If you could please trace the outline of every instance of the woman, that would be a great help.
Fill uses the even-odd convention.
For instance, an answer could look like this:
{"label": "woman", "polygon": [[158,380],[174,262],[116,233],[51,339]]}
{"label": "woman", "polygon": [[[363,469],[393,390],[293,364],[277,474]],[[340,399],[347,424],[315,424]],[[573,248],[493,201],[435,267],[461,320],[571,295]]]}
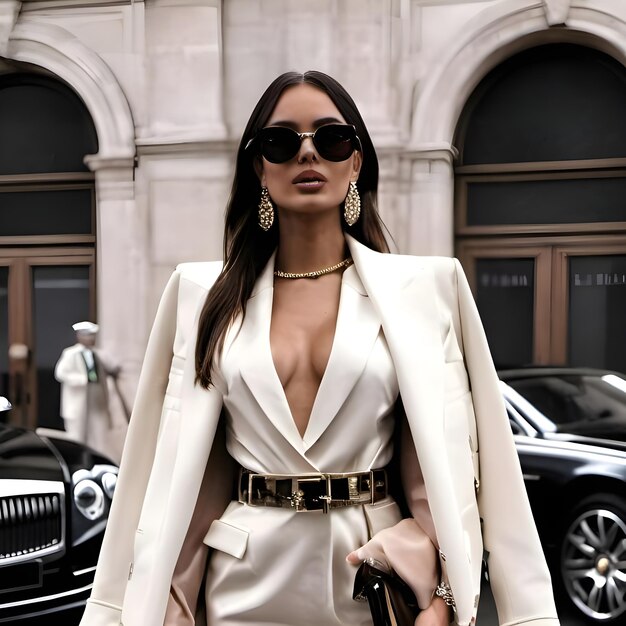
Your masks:
{"label": "woman", "polygon": [[[389,560],[416,587],[431,574],[430,554],[438,554],[437,576],[417,624],[443,625],[452,617],[462,626],[475,621],[484,543],[501,624],[557,625],[549,577],[527,501],[514,445],[482,328],[462,270],[454,259],[389,256],[376,209],[377,161],[371,141],[353,101],[337,82],[320,72],[286,73],[273,82],[259,101],[244,132],[226,219],[225,264],[180,265],[166,288],[149,343],[111,515],[83,626],[193,624],[198,614],[198,595],[206,597],[208,625],[372,624],[367,606],[351,600],[355,566],[370,555]],[[404,428],[399,455],[407,504],[413,519],[403,521],[390,494],[398,484],[383,471],[393,458],[393,431]],[[420,544],[420,558],[411,558],[413,545],[406,537],[429,537],[433,545]]]}

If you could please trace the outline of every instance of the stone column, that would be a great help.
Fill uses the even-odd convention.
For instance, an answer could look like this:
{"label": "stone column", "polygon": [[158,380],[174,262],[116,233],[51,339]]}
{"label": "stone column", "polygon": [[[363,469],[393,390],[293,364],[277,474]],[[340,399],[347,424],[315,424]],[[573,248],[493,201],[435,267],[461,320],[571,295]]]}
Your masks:
{"label": "stone column", "polygon": [[402,251],[411,254],[452,256],[454,247],[454,177],[453,162],[457,155],[456,149],[450,144],[441,143],[418,146],[414,149],[403,154],[401,173],[408,178],[408,193],[404,201],[408,202],[407,213],[407,247]]}
{"label": "stone column", "polygon": [[[146,255],[143,245],[145,238],[142,234],[140,221],[135,208],[134,187],[134,158],[101,158],[97,154],[85,157],[86,164],[96,175],[97,235],[97,302],[98,322],[101,327],[99,338],[99,346],[114,357],[124,368],[118,383],[130,407],[132,401],[149,331],[146,327],[144,309],[147,298],[145,293]],[[115,401],[113,408],[121,409]]]}

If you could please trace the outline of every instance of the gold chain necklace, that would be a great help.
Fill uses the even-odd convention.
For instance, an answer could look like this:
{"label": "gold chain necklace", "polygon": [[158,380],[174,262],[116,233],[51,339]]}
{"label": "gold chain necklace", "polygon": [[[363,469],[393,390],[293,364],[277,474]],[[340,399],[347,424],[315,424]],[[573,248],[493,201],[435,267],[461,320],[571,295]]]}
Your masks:
{"label": "gold chain necklace", "polygon": [[286,272],[279,270],[274,270],[274,275],[281,278],[293,279],[310,278],[317,278],[324,275],[332,273],[344,267],[347,267],[353,263],[351,256],[334,265],[322,269],[309,272],[298,273]]}

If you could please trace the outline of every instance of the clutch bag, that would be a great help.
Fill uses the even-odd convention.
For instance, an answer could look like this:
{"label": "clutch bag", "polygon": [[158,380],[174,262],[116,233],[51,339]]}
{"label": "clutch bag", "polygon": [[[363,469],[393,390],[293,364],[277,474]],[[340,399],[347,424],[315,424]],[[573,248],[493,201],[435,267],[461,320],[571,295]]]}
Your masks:
{"label": "clutch bag", "polygon": [[381,562],[374,559],[367,559],[360,566],[356,574],[353,596],[355,600],[368,601],[374,626],[413,626],[416,618],[420,611],[415,595],[409,586],[391,570]]}

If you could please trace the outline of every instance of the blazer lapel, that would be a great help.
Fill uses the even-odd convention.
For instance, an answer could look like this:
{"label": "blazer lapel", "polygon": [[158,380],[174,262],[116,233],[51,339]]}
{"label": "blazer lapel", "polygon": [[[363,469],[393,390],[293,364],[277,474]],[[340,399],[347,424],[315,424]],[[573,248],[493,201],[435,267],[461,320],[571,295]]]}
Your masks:
{"label": "blazer lapel", "polygon": [[344,274],[342,281],[340,302],[334,339],[328,363],[317,393],[304,437],[305,449],[311,448],[321,436],[340,410],[363,371],[380,329],[380,319],[369,300],[355,268],[349,268]]}
{"label": "blazer lapel", "polygon": [[460,556],[465,554],[464,534],[460,515],[450,511],[451,504],[455,501],[455,489],[447,460],[447,452],[443,435],[444,423],[444,357],[442,331],[443,326],[436,300],[435,278],[431,269],[417,257],[379,254],[364,246],[348,235],[347,241],[357,269],[369,296],[380,315],[383,329],[395,367],[400,391],[427,489],[429,505],[436,528],[441,551],[457,557],[448,561],[448,573],[453,589],[464,589],[467,570]]}
{"label": "blazer lapel", "polygon": [[273,296],[273,276],[275,255],[273,255],[257,280],[255,287],[246,307],[246,314],[237,339],[246,349],[239,367],[242,377],[261,409],[283,437],[298,451],[303,454],[303,441],[293,420],[289,406],[273,362],[270,343],[270,330]]}
{"label": "blazer lapel", "polygon": [[348,235],[348,243],[356,266],[368,294],[380,316],[384,333],[395,365],[404,402],[407,394],[416,401],[410,406],[428,410],[428,421],[420,420],[414,425],[426,432],[421,434],[428,440],[432,432],[443,423],[444,378],[443,373],[444,360],[441,330],[440,313],[435,300],[436,294],[431,270],[420,263],[419,257],[379,254],[364,246]]}

